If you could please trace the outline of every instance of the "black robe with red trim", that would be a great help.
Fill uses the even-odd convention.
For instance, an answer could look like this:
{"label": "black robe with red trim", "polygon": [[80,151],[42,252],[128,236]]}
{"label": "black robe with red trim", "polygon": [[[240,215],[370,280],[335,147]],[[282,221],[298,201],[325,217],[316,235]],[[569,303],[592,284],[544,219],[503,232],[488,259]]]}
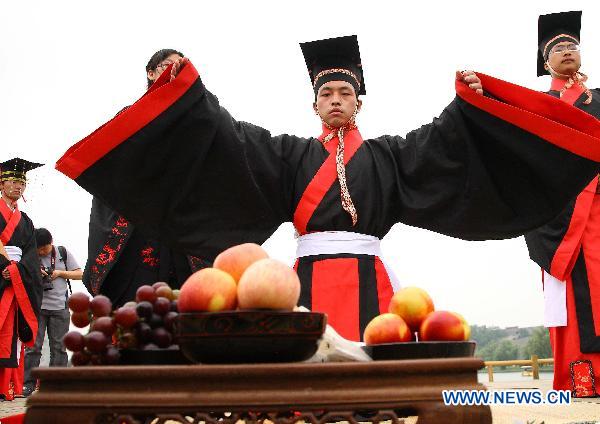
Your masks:
{"label": "black robe with red trim", "polygon": [[[600,191],[598,175],[594,177],[579,195],[571,200],[557,217],[542,227],[526,234],[525,238],[531,259],[550,275],[566,284],[566,293],[567,325],[563,327],[552,327],[550,333],[555,362],[554,389],[570,390],[579,395],[586,392],[583,388],[590,379],[590,372],[600,381],[600,228],[598,225],[600,201]],[[596,118],[600,118],[600,89],[592,90],[592,102],[586,106],[587,94],[573,88],[564,95],[570,95],[572,99],[563,99]],[[585,372],[574,372],[581,360],[591,361],[589,369]],[[546,94],[559,98],[559,91],[553,89]],[[559,166],[555,172],[559,173],[568,172]],[[600,395],[599,381],[596,381],[596,392]]]}
{"label": "black robe with red trim", "polygon": [[135,298],[136,291],[142,285],[162,281],[166,282],[173,288],[179,288],[192,272],[211,265],[208,261],[192,256],[179,253],[157,240],[146,237],[124,218],[97,199],[93,198],[90,216],[88,246],[88,257],[83,276],[83,283],[92,295],[102,294],[110,298],[115,308]]}
{"label": "black robe with red trim", "polygon": [[[600,159],[600,124],[584,113],[553,98],[482,75],[483,85],[495,99],[479,96],[462,84],[457,82],[457,97],[433,122],[409,133],[406,137],[386,136],[363,141],[346,167],[347,184],[359,217],[355,227],[341,205],[339,184],[336,180],[326,191],[307,224],[306,231],[349,231],[383,237],[397,221],[467,240],[499,239],[518,236],[554,218],[597,172]],[[186,65],[175,80],[167,83],[167,71],[136,104],[69,149],[56,165],[59,170],[133,222],[142,231],[181,250],[201,256],[212,256],[231,245],[244,242],[263,243],[282,222],[291,221],[304,191],[330,154],[319,140],[288,135],[273,136],[265,129],[233,119],[205,87],[192,64]],[[304,290],[310,290],[311,281],[302,281]],[[559,166],[567,171],[559,175],[553,171]],[[370,318],[381,311],[370,310]]]}
{"label": "black robe with red trim", "polygon": [[33,223],[27,215],[17,209],[13,212],[8,208],[4,200],[0,199],[0,238],[5,246],[15,246],[22,249],[22,256],[20,261],[7,263],[4,257],[0,255],[0,270],[9,268],[12,281],[7,281],[0,276],[0,368],[14,368],[18,366],[17,359],[17,337],[27,346],[33,346],[37,332],[39,311],[41,307],[42,293],[40,265],[35,240]]}
{"label": "black robe with red trim", "polygon": [[[83,283],[92,295],[101,294],[107,296],[115,308],[135,299],[136,290],[142,285],[160,281],[167,282],[172,289],[180,288],[191,273],[211,265],[207,260],[177,252],[158,240],[146,237],[139,231],[135,229],[134,225],[94,196],[90,215],[87,260],[83,275]],[[131,106],[126,106],[118,112],[118,116]]]}

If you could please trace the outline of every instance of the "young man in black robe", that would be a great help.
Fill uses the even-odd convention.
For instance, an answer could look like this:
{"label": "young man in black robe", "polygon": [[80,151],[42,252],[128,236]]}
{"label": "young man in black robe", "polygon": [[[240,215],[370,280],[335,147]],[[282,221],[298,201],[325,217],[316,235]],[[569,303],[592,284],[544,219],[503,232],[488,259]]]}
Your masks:
{"label": "young man in black robe", "polygon": [[[99,199],[94,196],[90,216],[88,246],[88,257],[82,281],[90,293],[105,295],[111,299],[113,306],[118,307],[135,298],[136,291],[142,285],[161,281],[166,282],[173,288],[179,288],[192,272],[210,265],[207,261],[190,255],[186,255],[170,248],[156,239],[148,237],[136,229],[134,225]],[[169,65],[178,59],[184,57],[182,53],[172,49],[163,49],[156,52],[150,59],[146,67],[148,89]]]}
{"label": "young man in black robe", "polygon": [[[545,303],[545,325],[549,327],[551,344],[554,356],[554,390],[571,390],[576,397],[598,396],[600,391],[597,385],[600,380],[600,193],[598,176],[594,175],[580,194],[571,200],[563,211],[548,224],[525,235],[531,258],[542,268]],[[581,61],[579,44],[580,40],[581,12],[567,12],[539,16],[538,76],[550,74],[552,78],[549,94],[600,119],[600,90],[590,90],[585,86],[586,76],[580,72]],[[561,174],[566,171],[559,167],[554,172]]]}
{"label": "young man in black robe", "polygon": [[41,306],[42,295],[41,274],[34,233],[34,227],[30,218],[18,208],[17,202],[22,196],[26,186],[26,172],[42,165],[16,158],[0,164],[0,240],[7,255],[0,255],[0,393],[4,400],[13,400],[16,394],[22,394],[24,363],[24,346],[33,346],[38,328],[38,316]]}
{"label": "young man in black robe", "polygon": [[[600,138],[600,122],[556,99],[480,74],[484,90],[494,97],[481,96],[481,84],[475,73],[457,74],[457,98],[431,123],[409,133],[405,138],[391,135],[363,141],[354,119],[361,106],[358,96],[365,93],[364,76],[355,35],[303,44],[317,111],[324,124],[319,138],[303,138],[290,135],[272,136],[267,130],[232,118],[203,84],[194,66],[185,60],[176,62],[137,103],[71,148],[57,163],[57,168],[135,223],[138,228],[186,252],[210,256],[235,243],[265,241],[282,222],[293,221],[299,235],[297,271],[302,284],[300,303],[312,310],[327,312],[330,324],[346,338],[359,340],[368,321],[387,308],[394,286],[380,258],[379,241],[397,221],[468,240],[498,239],[518,236],[550,220],[597,172],[600,159],[600,144],[582,144]],[[566,170],[559,175],[553,171],[559,166]]]}

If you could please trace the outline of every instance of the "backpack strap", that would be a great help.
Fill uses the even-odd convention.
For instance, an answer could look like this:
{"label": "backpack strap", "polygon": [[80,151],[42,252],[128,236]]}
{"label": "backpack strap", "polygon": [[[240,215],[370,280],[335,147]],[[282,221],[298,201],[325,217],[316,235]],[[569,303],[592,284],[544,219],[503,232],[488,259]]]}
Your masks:
{"label": "backpack strap", "polygon": [[[67,252],[65,247],[63,246],[58,246],[57,248],[59,252],[59,256],[61,261],[64,263],[65,269],[66,271],[70,270],[68,269],[67,260]],[[72,289],[71,286],[70,279],[66,279],[66,280],[68,287],[69,295],[73,294],[72,293]]]}

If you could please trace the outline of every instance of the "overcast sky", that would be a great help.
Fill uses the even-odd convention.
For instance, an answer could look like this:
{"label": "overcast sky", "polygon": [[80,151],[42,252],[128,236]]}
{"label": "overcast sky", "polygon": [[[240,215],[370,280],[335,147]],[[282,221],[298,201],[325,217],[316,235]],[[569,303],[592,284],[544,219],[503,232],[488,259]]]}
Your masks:
{"label": "overcast sky", "polygon": [[[403,134],[433,120],[454,97],[454,70],[472,69],[535,89],[547,90],[550,77],[536,78],[537,16],[544,13],[583,9],[582,71],[591,75],[588,86],[596,87],[595,73],[600,73],[600,55],[591,49],[600,48],[599,29],[591,24],[600,11],[596,1],[398,2],[355,1],[337,2],[282,2],[240,1],[198,2],[112,1],[6,1],[0,15],[0,158],[18,156],[49,165],[30,174],[31,180],[20,208],[30,214],[36,226],[46,226],[54,234],[56,243],[67,245],[82,265],[86,260],[90,196],[76,184],[52,169],[64,151],[142,95],[145,89],[145,64],[155,51],[166,47],[180,50],[193,61],[205,83],[235,118],[265,127],[275,134],[286,132],[303,136],[317,136],[321,126],[311,109],[312,92],[298,42],[344,35],[358,34],[367,91],[358,124],[364,139],[387,134]],[[532,326],[542,323],[542,295],[539,268],[530,261],[522,238],[503,241],[466,242],[397,224],[382,242],[386,259],[404,285],[416,285],[430,292],[437,309],[456,310],[472,324]],[[291,224],[284,224],[265,245],[272,256],[292,263],[295,247]]]}

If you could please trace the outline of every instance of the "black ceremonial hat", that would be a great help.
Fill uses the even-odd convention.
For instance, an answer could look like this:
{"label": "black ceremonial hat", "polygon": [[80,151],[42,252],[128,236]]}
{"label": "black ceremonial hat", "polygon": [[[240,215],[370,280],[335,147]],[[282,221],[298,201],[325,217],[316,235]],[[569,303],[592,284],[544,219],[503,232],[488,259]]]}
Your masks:
{"label": "black ceremonial hat", "polygon": [[26,182],[26,173],[31,170],[43,166],[43,164],[31,162],[20,158],[14,158],[7,161],[0,163],[0,181],[10,180],[14,180]]}
{"label": "black ceremonial hat", "polygon": [[362,66],[360,56],[359,47],[356,35],[347,36],[327,39],[303,43],[300,44],[305,60],[309,75],[315,94],[317,93],[320,86],[329,81],[339,80],[348,82],[354,86],[357,95],[366,94]]}
{"label": "black ceremonial hat", "polygon": [[580,42],[581,17],[582,11],[572,11],[568,12],[556,13],[539,16],[538,23],[538,44],[537,75],[541,76],[549,73],[544,67],[549,51],[555,44],[565,41],[571,41]]}

